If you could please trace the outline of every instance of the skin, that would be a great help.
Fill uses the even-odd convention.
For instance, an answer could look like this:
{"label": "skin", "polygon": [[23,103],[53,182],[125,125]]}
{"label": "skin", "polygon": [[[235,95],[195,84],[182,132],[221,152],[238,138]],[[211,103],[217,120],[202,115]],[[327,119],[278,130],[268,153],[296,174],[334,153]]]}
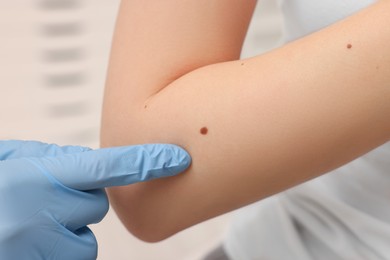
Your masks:
{"label": "skin", "polygon": [[[102,147],[159,142],[178,144],[188,150],[193,160],[191,167],[184,173],[176,177],[109,189],[110,201],[127,229],[142,240],[153,242],[162,240],[188,227],[282,191],[332,170],[389,141],[390,137],[390,49],[387,45],[390,41],[390,1],[379,1],[366,9],[325,29],[265,54],[244,60],[239,60],[239,54],[255,2],[250,0],[144,1],[128,0],[122,2],[114,38],[104,101],[101,138]],[[203,126],[208,128],[207,134],[201,134]]]}

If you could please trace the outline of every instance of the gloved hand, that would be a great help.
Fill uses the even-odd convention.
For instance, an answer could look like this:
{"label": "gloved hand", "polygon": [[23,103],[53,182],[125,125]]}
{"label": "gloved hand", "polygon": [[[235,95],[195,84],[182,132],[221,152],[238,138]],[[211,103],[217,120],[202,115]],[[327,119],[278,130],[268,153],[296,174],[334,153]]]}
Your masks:
{"label": "gloved hand", "polygon": [[93,150],[86,148],[74,146],[67,146],[63,147],[30,141],[0,141],[0,260],[38,260],[47,259],[82,260],[97,259],[97,241],[87,225],[100,222],[108,210],[108,200],[103,188],[111,186],[125,185],[156,178],[174,175],[186,169],[190,163],[190,157],[185,151],[174,145],[155,144]]}

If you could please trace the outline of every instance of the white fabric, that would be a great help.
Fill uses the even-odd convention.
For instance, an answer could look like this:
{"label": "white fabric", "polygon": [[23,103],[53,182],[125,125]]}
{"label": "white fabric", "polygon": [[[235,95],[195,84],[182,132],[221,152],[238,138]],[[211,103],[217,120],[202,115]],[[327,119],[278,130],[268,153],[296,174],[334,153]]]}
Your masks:
{"label": "white fabric", "polygon": [[289,0],[287,1],[279,0],[281,9],[283,13],[286,41],[290,41],[294,39],[299,38],[313,32],[321,29],[350,15],[375,2],[375,0],[331,0],[321,1],[299,0]]}
{"label": "white fabric", "polygon": [[[383,260],[390,259],[390,142],[339,168],[330,173],[289,190],[253,204],[237,212],[224,243],[224,247],[231,259],[236,260],[339,260]],[[374,2],[367,0],[331,0],[323,1],[301,0],[290,0],[280,3],[285,19],[285,38],[287,42],[308,34],[341,19]]]}

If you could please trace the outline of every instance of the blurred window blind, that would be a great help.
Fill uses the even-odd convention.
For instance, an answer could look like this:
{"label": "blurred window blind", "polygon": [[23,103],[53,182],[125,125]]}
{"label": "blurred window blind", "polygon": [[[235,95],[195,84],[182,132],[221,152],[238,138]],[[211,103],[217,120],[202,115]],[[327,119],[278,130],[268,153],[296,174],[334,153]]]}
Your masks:
{"label": "blurred window blind", "polygon": [[116,15],[120,0],[15,0],[13,1],[0,1],[0,32],[3,39],[0,43],[0,87],[2,91],[0,97],[0,118],[2,125],[0,132],[0,139],[37,139],[48,142],[88,145],[94,147],[98,147],[98,139],[102,98],[111,41]]}

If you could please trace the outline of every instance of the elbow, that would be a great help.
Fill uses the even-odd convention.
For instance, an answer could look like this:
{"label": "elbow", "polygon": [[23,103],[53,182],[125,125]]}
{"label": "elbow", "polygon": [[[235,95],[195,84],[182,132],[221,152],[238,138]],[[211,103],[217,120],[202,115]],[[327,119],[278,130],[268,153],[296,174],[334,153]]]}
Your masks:
{"label": "elbow", "polygon": [[164,223],[157,224],[160,226],[155,228],[156,223],[150,223],[148,227],[144,227],[144,225],[136,226],[132,223],[124,223],[125,226],[128,231],[129,232],[134,236],[140,240],[149,243],[155,243],[160,242],[174,235],[175,233],[170,232],[167,230],[162,227],[164,227]]}
{"label": "elbow", "polygon": [[[146,242],[153,243],[159,242],[168,238],[188,227],[188,219],[185,213],[182,209],[184,196],[178,198],[177,194],[182,194],[185,192],[183,182],[188,174],[180,174],[176,176],[149,181],[145,183],[140,183],[124,186],[107,188],[110,204],[125,227],[130,233],[139,239]],[[147,114],[144,110],[141,114],[137,109],[129,109],[125,121],[121,116],[123,113],[112,114],[106,111],[106,116],[103,115],[100,139],[101,147],[108,147],[126,145],[149,143],[171,143],[186,147],[185,142],[181,142],[184,136],[188,139],[187,135],[173,127],[181,124],[167,124],[165,120],[157,120],[162,117],[157,113],[158,119],[154,118],[154,114],[150,107]]]}
{"label": "elbow", "polygon": [[127,219],[122,219],[122,222],[127,230],[129,232],[138,239],[148,243],[155,243],[160,242],[176,234],[180,230],[172,231],[176,228],[172,226],[172,223],[168,223],[160,220],[156,217],[151,220],[147,220],[147,218],[140,217],[140,219],[131,218]]}
{"label": "elbow", "polygon": [[[173,220],[174,216],[168,214],[173,211],[164,207],[160,207],[160,203],[149,203],[141,198],[146,198],[146,195],[148,187],[143,183],[128,186],[107,188],[107,190],[110,203],[115,212],[127,231],[137,238],[145,242],[154,243],[162,241],[172,236],[183,229],[177,224],[181,222]],[[156,183],[157,185],[160,180],[157,180]]]}

